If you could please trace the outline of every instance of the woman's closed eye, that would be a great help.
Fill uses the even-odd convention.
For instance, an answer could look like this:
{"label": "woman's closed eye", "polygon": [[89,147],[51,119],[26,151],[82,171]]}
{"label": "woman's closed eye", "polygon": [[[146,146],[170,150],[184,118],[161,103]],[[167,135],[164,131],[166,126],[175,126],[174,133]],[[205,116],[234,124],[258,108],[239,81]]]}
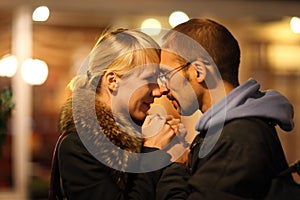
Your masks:
{"label": "woman's closed eye", "polygon": [[150,83],[156,83],[157,77],[157,75],[151,75],[153,76],[148,76],[143,79]]}

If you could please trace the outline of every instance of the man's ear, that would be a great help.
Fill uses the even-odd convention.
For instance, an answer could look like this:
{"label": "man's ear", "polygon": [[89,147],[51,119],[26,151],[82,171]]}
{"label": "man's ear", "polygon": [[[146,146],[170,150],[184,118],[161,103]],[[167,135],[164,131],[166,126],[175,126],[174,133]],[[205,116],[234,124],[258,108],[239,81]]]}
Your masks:
{"label": "man's ear", "polygon": [[107,86],[110,91],[113,92],[117,90],[118,86],[119,78],[117,74],[115,72],[111,71],[108,71],[105,73],[103,78],[106,83]]}
{"label": "man's ear", "polygon": [[194,67],[195,70],[197,74],[196,78],[198,82],[199,83],[200,83],[204,82],[207,75],[207,71],[206,67],[203,62],[197,61],[195,61],[191,63]]}

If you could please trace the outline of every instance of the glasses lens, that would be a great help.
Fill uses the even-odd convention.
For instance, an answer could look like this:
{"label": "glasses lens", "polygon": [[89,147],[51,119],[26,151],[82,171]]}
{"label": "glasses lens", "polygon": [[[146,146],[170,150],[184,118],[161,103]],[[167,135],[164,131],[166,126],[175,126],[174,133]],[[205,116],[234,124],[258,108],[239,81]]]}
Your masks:
{"label": "glasses lens", "polygon": [[166,83],[166,76],[164,74],[160,74],[158,78],[157,77],[157,82],[159,86],[167,87],[165,86],[167,86]]}

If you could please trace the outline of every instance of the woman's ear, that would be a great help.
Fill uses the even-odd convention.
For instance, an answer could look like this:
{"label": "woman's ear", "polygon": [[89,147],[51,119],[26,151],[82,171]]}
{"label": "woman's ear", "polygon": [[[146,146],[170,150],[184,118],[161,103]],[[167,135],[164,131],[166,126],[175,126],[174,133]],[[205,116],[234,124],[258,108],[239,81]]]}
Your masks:
{"label": "woman's ear", "polygon": [[201,83],[205,81],[207,75],[207,71],[206,67],[203,62],[197,61],[197,60],[191,63],[194,67],[195,70],[197,74],[196,79],[198,83]]}
{"label": "woman's ear", "polygon": [[104,76],[105,77],[103,77],[109,90],[112,92],[116,91],[118,87],[119,78],[117,74],[115,72],[111,71],[107,71]]}

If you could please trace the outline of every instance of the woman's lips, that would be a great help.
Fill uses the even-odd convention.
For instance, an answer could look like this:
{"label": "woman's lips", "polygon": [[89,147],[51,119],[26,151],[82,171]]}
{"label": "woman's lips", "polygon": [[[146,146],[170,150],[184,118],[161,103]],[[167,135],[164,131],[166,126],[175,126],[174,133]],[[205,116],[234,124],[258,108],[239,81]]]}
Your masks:
{"label": "woman's lips", "polygon": [[151,108],[150,107],[151,103],[149,103],[143,102],[142,106],[142,110],[147,111]]}

